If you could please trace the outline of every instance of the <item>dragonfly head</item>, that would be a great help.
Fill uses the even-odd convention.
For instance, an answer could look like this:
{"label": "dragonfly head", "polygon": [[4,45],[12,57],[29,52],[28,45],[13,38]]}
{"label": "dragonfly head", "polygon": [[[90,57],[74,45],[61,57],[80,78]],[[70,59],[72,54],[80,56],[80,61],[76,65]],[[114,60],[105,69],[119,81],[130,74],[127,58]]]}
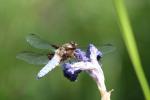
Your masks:
{"label": "dragonfly head", "polygon": [[62,57],[62,61],[72,57],[74,57],[74,51],[75,51],[77,47],[77,43],[76,43],[72,41],[67,43],[66,43],[61,46],[58,50],[58,54]]}
{"label": "dragonfly head", "polygon": [[64,47],[66,51],[74,51],[77,47],[77,43],[73,41],[70,42],[63,45],[63,47]]}
{"label": "dragonfly head", "polygon": [[75,50],[77,47],[77,43],[73,41],[72,41],[68,43],[66,43],[66,47],[64,48],[71,50]]}

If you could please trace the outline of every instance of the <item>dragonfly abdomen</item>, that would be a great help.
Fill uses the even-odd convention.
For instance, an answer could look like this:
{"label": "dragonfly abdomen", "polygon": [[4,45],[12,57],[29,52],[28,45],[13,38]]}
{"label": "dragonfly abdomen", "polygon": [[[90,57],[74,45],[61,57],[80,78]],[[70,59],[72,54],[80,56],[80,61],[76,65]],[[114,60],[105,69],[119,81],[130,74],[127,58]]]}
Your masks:
{"label": "dragonfly abdomen", "polygon": [[59,65],[61,58],[57,55],[55,54],[53,58],[41,69],[37,76],[38,79],[46,75],[46,74],[57,66]]}

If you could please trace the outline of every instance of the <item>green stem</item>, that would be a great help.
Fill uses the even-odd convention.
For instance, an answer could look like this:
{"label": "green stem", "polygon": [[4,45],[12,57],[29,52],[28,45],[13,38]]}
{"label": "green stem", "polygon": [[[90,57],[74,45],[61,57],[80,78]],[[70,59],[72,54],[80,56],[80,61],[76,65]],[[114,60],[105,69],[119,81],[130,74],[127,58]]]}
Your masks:
{"label": "green stem", "polygon": [[122,0],[113,0],[114,2],[115,7],[117,14],[121,30],[122,30],[122,36],[124,40],[126,46],[131,60],[135,71],[141,86],[146,100],[150,100],[150,91],[148,83],[145,76],[144,72],[142,68],[142,63],[141,65],[140,57],[138,53],[137,45],[135,40],[134,35],[132,31],[132,29],[130,25],[130,21],[129,21],[126,9],[124,5],[124,1]]}

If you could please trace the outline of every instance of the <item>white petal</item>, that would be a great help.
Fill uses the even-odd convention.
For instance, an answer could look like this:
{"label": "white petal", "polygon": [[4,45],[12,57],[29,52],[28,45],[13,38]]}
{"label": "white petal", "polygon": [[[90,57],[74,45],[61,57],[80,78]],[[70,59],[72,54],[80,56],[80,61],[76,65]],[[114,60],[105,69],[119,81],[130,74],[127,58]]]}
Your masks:
{"label": "white petal", "polygon": [[80,61],[82,62],[78,62],[71,65],[71,67],[76,69],[77,68],[81,70],[86,70],[84,71],[88,70],[92,70],[95,69],[91,62],[86,62]]}

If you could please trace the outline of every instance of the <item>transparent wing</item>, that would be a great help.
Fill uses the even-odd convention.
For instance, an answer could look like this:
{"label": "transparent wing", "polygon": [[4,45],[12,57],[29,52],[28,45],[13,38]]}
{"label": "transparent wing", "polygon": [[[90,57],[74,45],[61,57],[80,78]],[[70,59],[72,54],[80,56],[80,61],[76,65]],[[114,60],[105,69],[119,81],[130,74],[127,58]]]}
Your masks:
{"label": "transparent wing", "polygon": [[[104,44],[99,46],[95,45],[97,49],[101,51],[103,55],[104,53],[104,55],[107,54],[114,52],[116,49],[116,48],[113,44]],[[87,47],[83,46],[85,47],[82,46],[81,47],[83,50],[87,50]]]}
{"label": "transparent wing", "polygon": [[22,52],[18,54],[17,54],[16,58],[24,61],[30,64],[40,65],[45,64],[47,64],[50,58],[48,58],[48,55],[44,54],[46,55],[42,54],[34,53],[35,52],[24,51],[26,52]]}
{"label": "transparent wing", "polygon": [[33,34],[29,34],[26,38],[26,41],[32,46],[39,49],[48,49],[54,52],[57,48],[57,46],[52,45],[47,42],[48,41],[43,40],[38,36],[37,35],[32,33]]}
{"label": "transparent wing", "polygon": [[105,54],[104,55],[115,51],[116,49],[114,45],[110,44],[105,44],[102,46],[97,48],[103,53],[101,54]]}

